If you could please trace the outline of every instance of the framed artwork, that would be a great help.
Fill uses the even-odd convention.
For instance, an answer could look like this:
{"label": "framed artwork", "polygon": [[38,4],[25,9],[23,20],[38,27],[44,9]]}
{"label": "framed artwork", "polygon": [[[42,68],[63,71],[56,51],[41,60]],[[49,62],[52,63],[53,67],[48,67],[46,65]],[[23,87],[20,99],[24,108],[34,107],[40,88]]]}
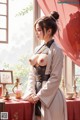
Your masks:
{"label": "framed artwork", "polygon": [[0,84],[12,84],[13,82],[13,71],[9,70],[0,70]]}

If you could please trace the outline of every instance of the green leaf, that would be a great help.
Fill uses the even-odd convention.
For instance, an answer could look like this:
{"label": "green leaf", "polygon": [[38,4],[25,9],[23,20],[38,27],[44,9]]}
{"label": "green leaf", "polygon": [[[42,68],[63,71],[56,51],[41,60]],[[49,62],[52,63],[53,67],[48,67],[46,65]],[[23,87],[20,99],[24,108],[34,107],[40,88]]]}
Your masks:
{"label": "green leaf", "polygon": [[27,5],[27,7],[22,9],[21,11],[16,14],[16,16],[22,16],[33,10],[33,6],[31,2],[28,7]]}

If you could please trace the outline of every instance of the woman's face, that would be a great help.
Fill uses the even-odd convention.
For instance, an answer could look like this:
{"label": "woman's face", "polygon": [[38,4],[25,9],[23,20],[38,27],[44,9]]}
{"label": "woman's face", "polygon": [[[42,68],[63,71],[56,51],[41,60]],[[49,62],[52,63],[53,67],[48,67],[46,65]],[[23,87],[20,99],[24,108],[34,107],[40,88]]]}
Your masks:
{"label": "woman's face", "polygon": [[52,40],[51,34],[52,30],[50,29],[46,31],[46,28],[44,28],[44,33],[43,31],[39,25],[40,24],[36,24],[36,31],[35,29],[36,36],[38,40],[44,40],[46,42],[50,40],[51,38]]}
{"label": "woman's face", "polygon": [[38,25],[40,24],[36,24],[36,29],[35,30],[36,36],[38,40],[43,40],[44,36],[43,32],[40,26]]}

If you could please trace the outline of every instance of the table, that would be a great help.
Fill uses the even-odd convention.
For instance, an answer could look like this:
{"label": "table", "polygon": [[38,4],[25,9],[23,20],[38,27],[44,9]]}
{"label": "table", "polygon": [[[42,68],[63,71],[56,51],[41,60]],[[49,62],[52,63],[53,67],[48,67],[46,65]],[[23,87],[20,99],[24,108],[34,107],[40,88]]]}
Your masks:
{"label": "table", "polygon": [[32,120],[33,108],[33,104],[32,104],[27,101],[17,100],[18,99],[14,100],[9,100],[7,101],[6,99],[5,104],[5,112],[8,112],[8,120]]}
{"label": "table", "polygon": [[[8,117],[9,119],[7,120],[32,120],[33,108],[33,104],[29,103],[28,101],[24,101],[15,99],[16,100],[10,100],[6,101],[5,99],[5,112],[8,112]],[[75,98],[77,99],[70,100],[66,100],[67,106],[68,116],[68,120],[80,120],[80,98]]]}
{"label": "table", "polygon": [[80,98],[75,98],[77,99],[70,100],[66,100],[67,104],[68,118],[68,120],[80,120]]}

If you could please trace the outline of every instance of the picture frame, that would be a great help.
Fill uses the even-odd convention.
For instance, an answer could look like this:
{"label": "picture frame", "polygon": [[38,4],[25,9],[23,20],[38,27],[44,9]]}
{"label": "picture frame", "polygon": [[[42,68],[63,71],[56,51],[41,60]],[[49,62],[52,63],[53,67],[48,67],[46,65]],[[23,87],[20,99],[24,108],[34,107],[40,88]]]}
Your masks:
{"label": "picture frame", "polygon": [[13,84],[13,71],[9,70],[0,70],[0,84]]}

